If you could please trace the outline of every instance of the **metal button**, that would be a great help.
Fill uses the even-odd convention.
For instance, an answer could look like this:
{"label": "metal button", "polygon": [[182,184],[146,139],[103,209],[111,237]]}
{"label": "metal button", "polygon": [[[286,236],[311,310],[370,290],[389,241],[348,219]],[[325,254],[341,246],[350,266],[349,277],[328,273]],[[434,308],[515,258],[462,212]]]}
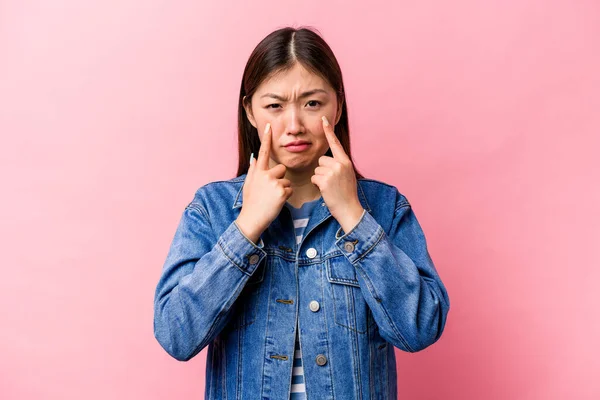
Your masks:
{"label": "metal button", "polygon": [[347,252],[351,252],[354,251],[355,245],[354,247],[354,243],[348,241],[344,243],[344,248]]}
{"label": "metal button", "polygon": [[316,358],[316,363],[320,366],[326,365],[327,359],[324,354],[319,354]]}
{"label": "metal button", "polygon": [[320,306],[318,301],[317,301],[314,300],[309,303],[309,307],[311,311],[315,312],[319,310]]}
{"label": "metal button", "polygon": [[255,264],[257,263],[259,259],[259,255],[255,254],[253,254],[250,258],[249,260],[250,264]]}
{"label": "metal button", "polygon": [[314,248],[309,248],[306,252],[307,257],[312,259],[312,258],[316,257],[317,253],[317,250]]}

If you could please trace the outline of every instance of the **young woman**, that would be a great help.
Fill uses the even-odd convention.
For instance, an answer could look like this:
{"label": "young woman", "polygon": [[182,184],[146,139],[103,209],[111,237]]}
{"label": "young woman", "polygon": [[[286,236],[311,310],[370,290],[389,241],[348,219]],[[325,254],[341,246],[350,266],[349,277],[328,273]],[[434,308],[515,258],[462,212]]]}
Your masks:
{"label": "young woman", "polygon": [[395,186],[359,175],[351,158],[348,117],[342,74],[333,52],[320,36],[310,29],[283,28],[270,33],[253,51],[244,70],[239,99],[239,163],[237,177],[202,185],[184,210],[156,288],[154,304],[154,335],[163,348],[177,360],[188,361],[207,346],[206,399],[395,399],[397,391],[394,346],[409,353],[421,350],[436,342],[442,335],[450,305],[449,297],[428,253],[425,236],[406,197]]}

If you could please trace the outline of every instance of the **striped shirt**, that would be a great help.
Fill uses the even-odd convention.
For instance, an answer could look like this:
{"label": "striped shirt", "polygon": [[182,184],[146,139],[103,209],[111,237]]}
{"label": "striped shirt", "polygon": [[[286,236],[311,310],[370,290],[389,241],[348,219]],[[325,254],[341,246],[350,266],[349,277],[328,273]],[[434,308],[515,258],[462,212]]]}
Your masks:
{"label": "striped shirt", "polygon": [[[295,400],[302,399],[306,399],[304,375],[301,356],[302,356],[299,338],[299,329],[297,321],[296,331],[295,346],[291,384],[290,399]],[[320,198],[313,201],[305,202],[299,209],[286,202],[286,205],[291,213],[295,229],[296,239],[296,244],[300,244],[311,213],[313,208],[322,200]]]}

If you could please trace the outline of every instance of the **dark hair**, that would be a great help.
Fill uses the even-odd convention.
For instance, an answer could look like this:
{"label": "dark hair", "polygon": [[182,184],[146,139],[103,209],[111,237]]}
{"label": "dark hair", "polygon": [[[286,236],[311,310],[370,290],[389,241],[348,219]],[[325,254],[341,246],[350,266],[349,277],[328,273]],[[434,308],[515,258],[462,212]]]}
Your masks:
{"label": "dark hair", "polygon": [[[244,105],[244,100],[250,104],[252,96],[260,84],[266,79],[278,73],[289,70],[299,63],[308,70],[320,76],[333,87],[337,95],[338,106],[341,103],[341,115],[339,121],[335,126],[334,131],[344,150],[352,162],[350,143],[347,107],[341,69],[331,49],[319,34],[311,28],[304,27],[298,28],[286,27],[277,30],[266,36],[254,49],[247,62],[243,75],[240,91],[238,107],[238,144],[239,160],[237,176],[247,173],[249,167],[250,153],[254,153],[256,159],[261,144],[257,130],[248,119]],[[357,179],[363,178],[354,165],[354,170]],[[324,155],[333,156],[329,148]]]}

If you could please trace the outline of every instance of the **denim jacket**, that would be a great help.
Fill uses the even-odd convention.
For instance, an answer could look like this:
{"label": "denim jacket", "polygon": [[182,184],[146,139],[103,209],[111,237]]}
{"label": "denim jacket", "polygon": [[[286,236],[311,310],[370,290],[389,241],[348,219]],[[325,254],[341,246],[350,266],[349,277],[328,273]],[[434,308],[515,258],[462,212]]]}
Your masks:
{"label": "denim jacket", "polygon": [[297,325],[298,321],[307,398],[316,400],[333,399],[397,399],[395,347],[407,352],[417,352],[436,342],[442,335],[450,305],[449,297],[429,255],[424,234],[407,198],[394,186],[372,179],[362,178],[357,180],[357,195],[364,210],[359,222],[348,232],[344,232],[322,199],[313,210],[301,241],[297,245],[291,212],[285,206],[256,243],[246,237],[235,222],[243,205],[244,174],[233,179],[213,182],[200,187],[184,210],[166,258],[154,296],[154,336],[166,352],[179,361],[188,361],[207,346],[205,399],[289,399]]}

